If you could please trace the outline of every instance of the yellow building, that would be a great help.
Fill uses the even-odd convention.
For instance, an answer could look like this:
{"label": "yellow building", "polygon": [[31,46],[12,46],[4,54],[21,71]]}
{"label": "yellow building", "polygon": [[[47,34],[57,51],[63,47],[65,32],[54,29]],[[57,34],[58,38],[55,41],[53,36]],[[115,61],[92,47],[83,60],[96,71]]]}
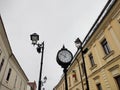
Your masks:
{"label": "yellow building", "polygon": [[5,30],[1,17],[0,15],[0,90],[27,90],[27,87],[28,79],[23,70],[19,64],[11,49],[7,36]]}
{"label": "yellow building", "polygon": [[[84,55],[87,73],[88,80],[89,84],[90,90],[120,90],[120,0],[109,0],[106,7],[104,9],[101,13],[94,25],[89,32],[83,42],[84,44],[83,49],[87,48],[89,49],[87,53]],[[85,74],[84,73],[83,63],[81,55],[81,51],[78,51],[74,57],[73,61],[72,63],[68,69],[67,75],[68,85],[68,89],[71,90],[86,90]],[[64,75],[59,82],[54,88],[54,90],[65,90],[65,86]]]}

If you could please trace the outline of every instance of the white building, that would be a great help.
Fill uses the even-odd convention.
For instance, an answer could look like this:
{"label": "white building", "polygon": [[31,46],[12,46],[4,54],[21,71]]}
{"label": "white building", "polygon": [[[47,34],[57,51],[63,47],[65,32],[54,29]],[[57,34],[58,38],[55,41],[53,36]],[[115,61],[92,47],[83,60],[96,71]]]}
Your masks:
{"label": "white building", "polygon": [[7,37],[4,25],[3,24],[1,16],[0,17],[0,90],[27,90],[27,87],[28,79],[23,70],[19,64],[12,51]]}

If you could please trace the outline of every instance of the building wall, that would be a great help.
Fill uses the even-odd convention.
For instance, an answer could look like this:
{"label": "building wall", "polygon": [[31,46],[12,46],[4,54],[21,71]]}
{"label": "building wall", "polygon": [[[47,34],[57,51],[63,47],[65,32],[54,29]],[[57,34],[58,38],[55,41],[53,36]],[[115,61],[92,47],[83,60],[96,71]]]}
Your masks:
{"label": "building wall", "polygon": [[[117,1],[110,11],[99,26],[92,35],[87,43],[85,44],[84,49],[87,48],[89,49],[87,53],[84,55],[87,72],[89,84],[90,90],[98,90],[97,87],[97,85],[101,85],[102,89],[103,90],[119,90],[120,88],[120,87],[118,87],[117,81],[114,79],[119,76],[120,78],[120,0],[115,0]],[[79,54],[74,57],[75,60],[74,61],[68,70],[68,77],[67,75],[68,81],[68,86],[69,90],[84,90],[82,89],[86,90],[85,76],[83,72],[84,72],[82,68],[82,60],[81,53],[77,53]],[[107,54],[105,54],[102,44],[101,44],[105,38],[109,47],[109,53]],[[63,76],[61,81],[55,86],[55,90],[65,90],[65,88],[60,88],[63,87],[64,80],[64,76]],[[91,64],[89,56],[91,54],[92,54],[94,62],[94,63],[92,66]],[[72,72],[74,71],[75,73]],[[75,76],[76,74],[76,78]]]}
{"label": "building wall", "polygon": [[27,90],[36,90],[37,87],[36,82],[36,81],[32,82],[28,82],[28,86]]}
{"label": "building wall", "polygon": [[[21,67],[18,62],[16,58],[12,52],[11,48],[9,44],[9,43],[5,30],[1,17],[0,18],[0,90],[27,90],[27,85],[28,79]],[[11,68],[11,73],[10,71]],[[9,75],[8,73],[9,71]]]}

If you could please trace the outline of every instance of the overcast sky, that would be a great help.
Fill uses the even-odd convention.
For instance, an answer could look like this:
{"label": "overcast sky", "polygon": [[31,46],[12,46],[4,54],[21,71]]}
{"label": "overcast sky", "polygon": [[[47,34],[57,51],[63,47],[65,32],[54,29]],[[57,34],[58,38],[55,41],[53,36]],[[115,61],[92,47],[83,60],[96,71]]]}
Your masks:
{"label": "overcast sky", "polygon": [[108,0],[0,0],[0,13],[2,17],[3,21],[8,37],[12,50],[21,66],[29,79],[29,81],[34,81],[34,80],[38,83],[39,74],[40,60],[40,56],[37,52],[36,49],[37,48],[32,46],[30,38],[30,34],[34,33],[35,32],[39,34],[40,39],[39,44],[43,41],[45,42],[45,49],[43,67],[43,73],[42,78],[47,75],[48,80],[44,87],[48,90],[52,90],[52,89],[59,81],[63,72],[62,68],[56,63],[56,55],[58,51],[62,48],[63,44],[64,44],[66,48],[67,48],[74,54],[77,50],[74,44],[75,38],[79,37],[82,41],[90,29],[100,13],[107,1]]}

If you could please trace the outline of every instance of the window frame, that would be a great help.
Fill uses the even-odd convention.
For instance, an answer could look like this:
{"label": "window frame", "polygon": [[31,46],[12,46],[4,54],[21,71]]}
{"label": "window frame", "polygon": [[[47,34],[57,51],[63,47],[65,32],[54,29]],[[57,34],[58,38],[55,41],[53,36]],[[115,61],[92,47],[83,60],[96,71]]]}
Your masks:
{"label": "window frame", "polygon": [[119,82],[120,78],[120,74],[119,76],[114,77],[118,87],[120,90],[120,80]]}
{"label": "window frame", "polygon": [[102,90],[102,86],[101,83],[97,83],[99,84],[96,84],[97,90]]}
{"label": "window frame", "polygon": [[74,70],[72,72],[72,78],[74,78],[74,82],[77,82],[78,80],[77,76],[77,72],[78,71]]}
{"label": "window frame", "polygon": [[8,73],[6,79],[6,81],[9,81],[11,74],[12,70],[13,69],[9,68]]}
{"label": "window frame", "polygon": [[91,66],[92,67],[96,65],[94,59],[93,54],[91,53],[88,55]]}
{"label": "window frame", "polygon": [[84,65],[85,64],[81,63],[82,72],[82,76],[86,75],[85,74],[85,70]]}
{"label": "window frame", "polygon": [[2,54],[2,50],[0,48],[0,56]]}
{"label": "window frame", "polygon": [[3,58],[0,64],[0,72],[1,72],[3,65],[5,61],[4,58]]}
{"label": "window frame", "polygon": [[104,52],[106,55],[110,54],[111,50],[108,42],[105,37],[101,42],[101,45],[104,51]]}
{"label": "window frame", "polygon": [[68,77],[69,83],[69,87],[71,87],[71,77],[70,76]]}

